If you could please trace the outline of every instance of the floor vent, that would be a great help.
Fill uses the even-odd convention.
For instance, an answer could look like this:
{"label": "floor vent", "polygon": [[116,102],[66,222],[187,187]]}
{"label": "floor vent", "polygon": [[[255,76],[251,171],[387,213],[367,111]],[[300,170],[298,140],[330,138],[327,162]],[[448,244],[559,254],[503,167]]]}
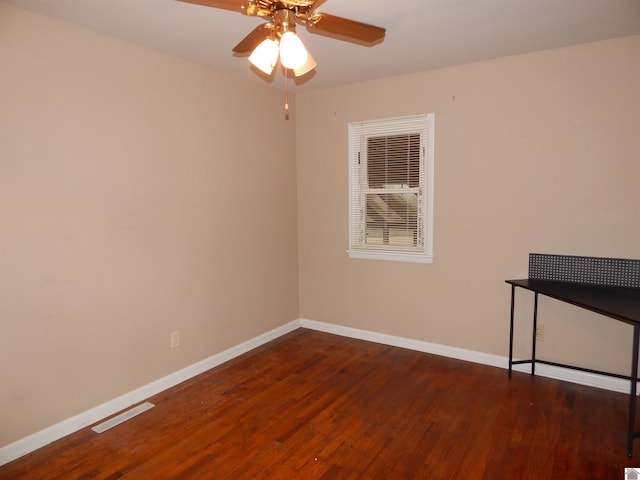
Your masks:
{"label": "floor vent", "polygon": [[92,430],[97,433],[101,433],[130,419],[154,407],[153,403],[145,402],[122,413],[108,420],[93,427]]}

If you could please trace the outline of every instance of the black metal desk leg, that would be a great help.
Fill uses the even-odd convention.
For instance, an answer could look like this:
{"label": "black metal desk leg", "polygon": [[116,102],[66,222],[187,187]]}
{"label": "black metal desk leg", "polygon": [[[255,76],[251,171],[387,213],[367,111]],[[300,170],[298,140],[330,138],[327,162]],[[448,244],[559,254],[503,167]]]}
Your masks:
{"label": "black metal desk leg", "polygon": [[634,324],[632,353],[631,384],[630,392],[629,415],[628,433],[627,454],[630,458],[633,452],[633,443],[635,435],[635,417],[636,413],[638,366],[638,357],[640,333],[640,325]]}
{"label": "black metal desk leg", "polygon": [[538,292],[535,292],[534,298],[533,321],[532,344],[531,372],[531,375],[535,375],[536,346],[537,321],[538,299]]}
{"label": "black metal desk leg", "polygon": [[511,285],[511,298],[510,321],[510,329],[509,348],[509,352],[508,375],[510,379],[512,376],[513,354],[513,347],[514,325],[514,313],[515,291],[515,285]]}

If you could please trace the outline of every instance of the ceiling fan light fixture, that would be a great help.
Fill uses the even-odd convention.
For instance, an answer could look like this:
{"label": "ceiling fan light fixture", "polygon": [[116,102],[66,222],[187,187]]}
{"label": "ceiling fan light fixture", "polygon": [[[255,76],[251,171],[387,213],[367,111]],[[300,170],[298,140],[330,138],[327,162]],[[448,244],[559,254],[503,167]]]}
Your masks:
{"label": "ceiling fan light fixture", "polygon": [[249,60],[254,66],[268,75],[272,73],[278,59],[279,51],[277,42],[270,38],[267,38],[256,47],[249,57]]}
{"label": "ceiling fan light fixture", "polygon": [[282,65],[286,68],[293,69],[297,69],[303,66],[308,59],[309,55],[302,42],[293,31],[288,30],[283,34],[280,40],[280,56]]}
{"label": "ceiling fan light fixture", "polygon": [[232,49],[233,53],[243,57],[250,53],[249,59],[253,66],[268,75],[272,75],[279,59],[284,71],[285,85],[289,69],[296,76],[306,75],[316,67],[316,63],[295,33],[296,25],[304,25],[308,31],[351,42],[371,46],[384,40],[386,29],[334,15],[317,12],[316,8],[327,0],[178,0],[187,3],[235,11],[250,16],[264,18],[266,22],[256,27]]}

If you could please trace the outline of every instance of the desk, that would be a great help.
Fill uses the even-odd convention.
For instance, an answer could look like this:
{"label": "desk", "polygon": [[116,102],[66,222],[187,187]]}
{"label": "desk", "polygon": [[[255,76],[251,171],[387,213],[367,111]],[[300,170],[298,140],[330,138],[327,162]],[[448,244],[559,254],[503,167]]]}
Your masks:
{"label": "desk", "polygon": [[[510,337],[509,342],[509,378],[512,373],[512,365],[517,364],[531,364],[531,374],[535,375],[535,362],[617,377],[630,380],[630,391],[627,448],[627,454],[631,458],[633,447],[633,439],[640,436],[640,432],[635,431],[636,401],[638,373],[638,357],[640,333],[640,289],[623,287],[598,285],[534,279],[506,280],[511,287]],[[586,309],[629,324],[633,326],[633,338],[631,347],[631,372],[629,376],[615,374],[536,359],[536,345],[535,334],[537,326],[537,311],[539,294]],[[515,290],[518,287],[534,292],[533,330],[532,341],[532,357],[528,360],[513,361],[513,345]]]}

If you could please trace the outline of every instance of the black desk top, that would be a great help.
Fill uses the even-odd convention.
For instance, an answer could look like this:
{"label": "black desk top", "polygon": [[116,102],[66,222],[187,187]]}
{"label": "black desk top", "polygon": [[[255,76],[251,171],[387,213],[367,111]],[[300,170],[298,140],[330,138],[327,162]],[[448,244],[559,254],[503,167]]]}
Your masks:
{"label": "black desk top", "polygon": [[628,323],[640,325],[640,288],[632,288],[580,283],[533,279],[521,279],[519,280],[506,280],[506,283],[539,293],[616,319]]}

